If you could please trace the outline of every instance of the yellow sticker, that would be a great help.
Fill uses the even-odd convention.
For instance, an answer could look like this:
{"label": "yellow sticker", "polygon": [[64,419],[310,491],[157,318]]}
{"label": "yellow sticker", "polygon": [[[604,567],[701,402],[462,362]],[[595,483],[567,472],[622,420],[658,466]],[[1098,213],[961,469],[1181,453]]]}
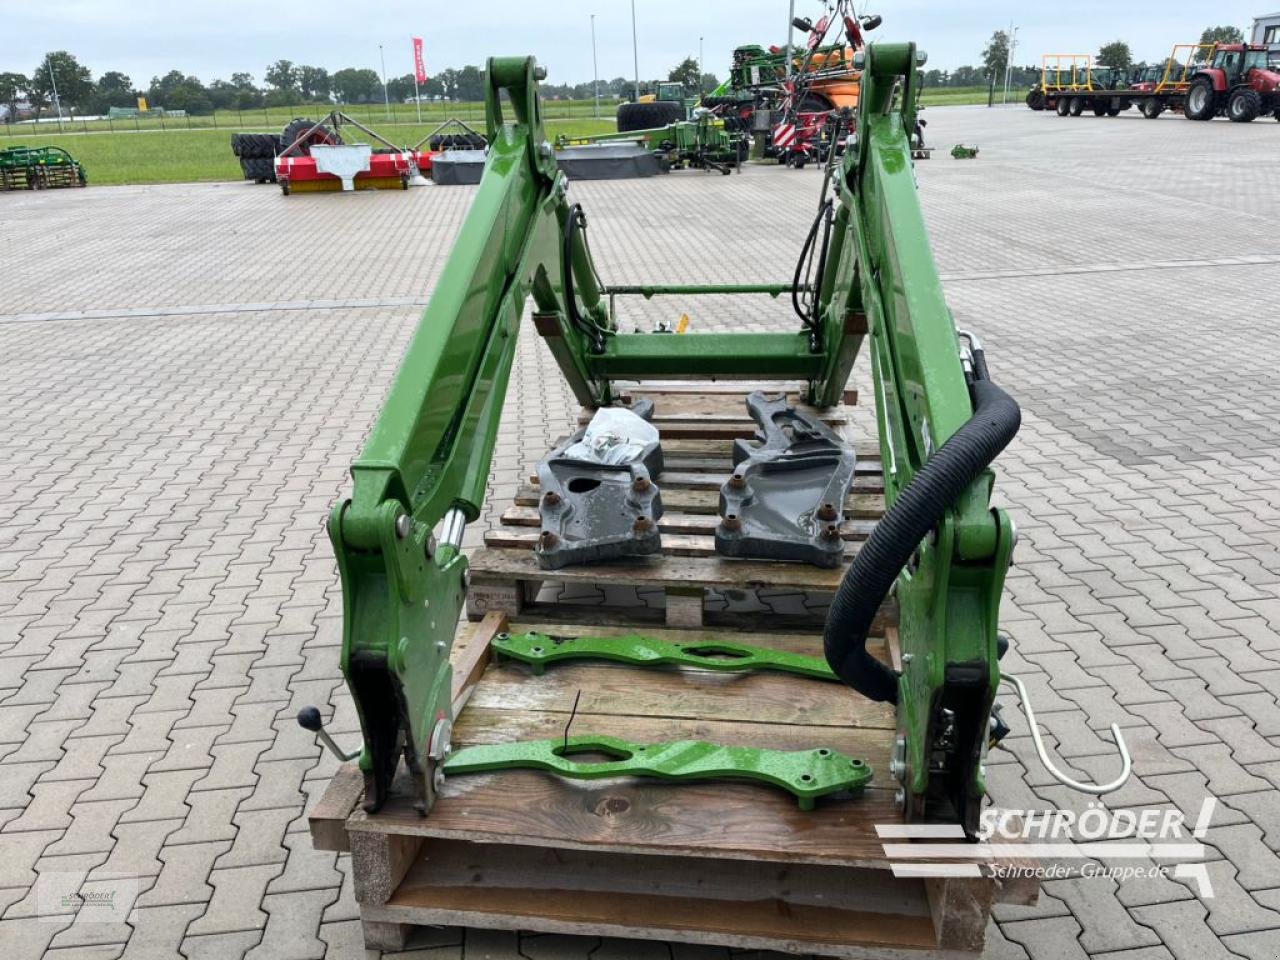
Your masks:
{"label": "yellow sticker", "polygon": [[690,326],[690,319],[687,313],[681,315],[676,328],[676,334],[685,334]]}

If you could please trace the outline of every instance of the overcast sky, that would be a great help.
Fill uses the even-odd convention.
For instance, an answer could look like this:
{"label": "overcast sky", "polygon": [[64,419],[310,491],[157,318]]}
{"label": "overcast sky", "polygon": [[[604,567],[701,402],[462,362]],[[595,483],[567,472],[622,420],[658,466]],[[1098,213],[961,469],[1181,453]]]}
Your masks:
{"label": "overcast sky", "polygon": [[[632,76],[630,0],[490,0],[486,2],[375,0],[239,0],[167,2],[156,0],[0,0],[6,39],[0,47],[0,69],[29,74],[48,50],[69,49],[98,77],[107,70],[122,70],[139,86],[175,67],[207,81],[245,70],[261,83],[265,64],[283,58],[336,70],[348,66],[379,68],[378,44],[384,44],[389,76],[411,71],[410,34],[424,36],[428,71],[483,62],[489,55],[533,53],[557,82],[584,82],[592,77],[590,15],[594,12],[600,77]],[[1019,24],[1018,63],[1035,63],[1044,52],[1095,52],[1102,43],[1119,38],[1130,42],[1137,60],[1163,57],[1175,42],[1195,41],[1205,26],[1227,23],[1248,30],[1254,16],[1280,9],[1280,0],[1237,2],[1077,0],[1067,5],[1004,1],[987,3],[946,0],[884,0],[859,5],[859,11],[885,16],[877,38],[916,41],[930,56],[930,65],[945,68],[976,62],[993,29]],[[640,77],[661,76],[687,55],[697,56],[701,35],[706,68],[723,78],[732,48],[743,43],[784,43],[788,0],[636,0]],[[819,16],[822,0],[795,0],[797,14]]]}

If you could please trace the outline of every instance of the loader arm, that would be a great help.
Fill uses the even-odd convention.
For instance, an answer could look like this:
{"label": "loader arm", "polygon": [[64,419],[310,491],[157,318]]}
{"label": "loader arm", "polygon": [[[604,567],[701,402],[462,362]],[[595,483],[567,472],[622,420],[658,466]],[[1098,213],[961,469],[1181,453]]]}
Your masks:
{"label": "loader arm", "polygon": [[[362,723],[368,808],[382,804],[403,752],[421,809],[429,809],[452,722],[448,655],[463,603],[465,560],[459,551],[462,525],[479,515],[524,304],[534,300],[533,326],[544,339],[579,402],[588,407],[609,405],[618,380],[790,379],[806,383],[810,403],[836,406],[864,341],[868,340],[888,506],[910,499],[910,486],[947,442],[968,428],[975,409],[956,331],[944,298],[916,193],[910,148],[916,113],[917,54],[913,44],[873,44],[857,55],[863,73],[856,141],[833,171],[837,189],[817,274],[803,292],[787,283],[602,287],[590,259],[583,212],[569,203],[541,122],[533,59],[494,59],[488,63],[486,108],[491,149],[477,195],[354,474],[353,497],[334,508],[329,527],[342,574],[345,616],[342,666]],[[985,789],[981,764],[996,681],[996,617],[1013,541],[1012,524],[989,503],[993,477],[987,469],[946,501],[927,536],[917,537],[912,558],[889,569],[885,592],[896,577],[903,667],[876,695],[896,702],[899,734],[894,763],[907,815],[973,823]],[[619,295],[779,294],[810,295],[812,308],[798,331],[658,335],[620,332],[611,309]]]}
{"label": "loader arm", "polygon": [[[447,741],[451,717],[449,651],[464,599],[465,558],[460,551],[462,528],[480,514],[525,301],[533,294],[542,313],[563,314],[561,263],[566,216],[565,186],[544,135],[533,58],[490,59],[487,72],[486,110],[490,150],[477,194],[362,454],[352,467],[352,495],[333,509],[328,526],[342,578],[344,607],[342,667],[356,705],[365,744],[359,761],[366,778],[366,805],[374,810],[385,801],[401,752],[413,777],[420,806],[428,809],[433,799],[434,749]],[[593,286],[580,284],[578,309],[603,323],[604,312]],[[565,334],[576,350],[584,349],[576,327]],[[504,117],[503,91],[515,117]]]}

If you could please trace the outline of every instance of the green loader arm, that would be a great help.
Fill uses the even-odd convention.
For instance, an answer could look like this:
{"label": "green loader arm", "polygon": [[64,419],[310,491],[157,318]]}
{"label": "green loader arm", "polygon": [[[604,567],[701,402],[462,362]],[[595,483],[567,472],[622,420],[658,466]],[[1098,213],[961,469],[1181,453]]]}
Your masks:
{"label": "green loader arm", "polygon": [[[423,811],[433,803],[434,776],[451,724],[449,651],[464,601],[465,557],[459,552],[463,526],[479,517],[524,306],[531,293],[543,314],[563,315],[561,264],[566,219],[565,183],[544,135],[533,58],[501,58],[488,61],[486,103],[490,151],[479,190],[364,450],[353,466],[353,496],[334,507],[328,524],[343,583],[344,617],[342,668],[356,704],[365,743],[359,762],[366,776],[366,805],[374,810],[385,801],[401,752],[415,781],[415,791]],[[604,322],[598,293],[591,284],[579,284],[579,311]],[[564,334],[574,350],[584,350],[576,327]],[[501,92],[506,92],[515,118],[506,123]]]}

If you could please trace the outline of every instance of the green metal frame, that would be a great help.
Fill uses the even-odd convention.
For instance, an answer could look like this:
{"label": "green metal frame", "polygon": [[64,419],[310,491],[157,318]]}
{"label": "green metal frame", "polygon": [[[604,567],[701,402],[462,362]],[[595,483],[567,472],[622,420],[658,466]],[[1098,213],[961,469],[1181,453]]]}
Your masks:
{"label": "green metal frame", "polygon": [[623,776],[640,776],[676,781],[742,779],[774,785],[795,795],[802,810],[812,810],[818,798],[834,793],[859,789],[871,779],[871,770],[863,761],[826,748],[797,751],[725,746],[699,741],[640,744],[600,734],[549,740],[471,746],[453,753],[442,767],[447,776],[512,769],[546,770],[571,779],[595,779]]}
{"label": "green metal frame", "polygon": [[[795,378],[807,382],[806,399],[817,406],[836,406],[864,341],[869,346],[888,504],[892,505],[919,468],[973,414],[956,334],[942,291],[916,191],[909,143],[916,119],[919,65],[914,44],[872,44],[864,53],[857,140],[836,171],[838,199],[813,331],[662,336],[619,333],[608,289],[599,285],[581,229],[569,244],[575,310],[568,301],[565,243],[571,212],[541,120],[533,58],[490,60],[487,75],[486,116],[491,147],[477,195],[361,458],[353,466],[353,496],[333,509],[330,530],[343,580],[345,616],[342,664],[361,718],[370,806],[384,799],[401,750],[415,776],[420,805],[427,809],[451,716],[448,654],[463,601],[465,562],[459,551],[461,521],[478,517],[525,299],[534,300],[534,321],[580,403],[595,407],[613,402],[617,378]],[[898,769],[910,815],[972,820],[984,792],[980,752],[998,677],[995,622],[1014,537],[1008,516],[990,507],[992,475],[988,472],[956,503],[898,580],[904,670],[900,683]],[[654,287],[640,294],[723,292],[724,287]],[[953,742],[960,752],[941,765],[933,754]],[[777,284],[746,285],[776,296]],[[504,92],[514,115],[504,116]]]}
{"label": "green metal frame", "polygon": [[490,644],[494,653],[532,665],[534,674],[541,674],[547,665],[569,660],[592,659],[613,661],[638,666],[688,666],[722,672],[779,671],[820,680],[837,681],[837,677],[823,658],[756,646],[712,640],[677,643],[636,634],[617,637],[573,636],[556,636],[533,632],[515,634],[498,633]]}

